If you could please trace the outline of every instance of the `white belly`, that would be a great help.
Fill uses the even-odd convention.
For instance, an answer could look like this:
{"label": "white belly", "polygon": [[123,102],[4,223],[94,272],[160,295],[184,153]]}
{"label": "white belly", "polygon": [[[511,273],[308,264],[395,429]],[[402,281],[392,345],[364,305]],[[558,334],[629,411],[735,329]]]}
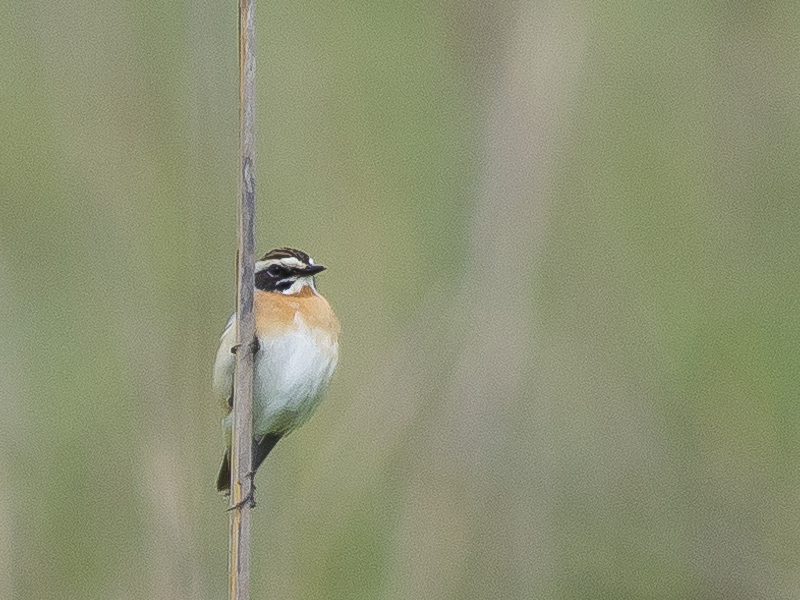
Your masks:
{"label": "white belly", "polygon": [[301,425],[309,419],[323,397],[336,365],[338,356],[338,342],[327,332],[302,325],[296,329],[292,329],[275,336],[259,338],[260,347],[255,359],[253,421],[254,437],[261,436],[268,432],[289,431]]}

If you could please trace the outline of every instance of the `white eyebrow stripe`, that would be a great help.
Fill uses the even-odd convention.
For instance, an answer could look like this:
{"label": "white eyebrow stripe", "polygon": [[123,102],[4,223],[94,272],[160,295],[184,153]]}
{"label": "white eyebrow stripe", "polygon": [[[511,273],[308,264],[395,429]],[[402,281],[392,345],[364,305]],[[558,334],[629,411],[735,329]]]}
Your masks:
{"label": "white eyebrow stripe", "polygon": [[[263,271],[273,265],[280,265],[289,268],[303,268],[308,265],[296,257],[285,257],[280,259],[272,259],[256,261],[255,266],[255,272]],[[315,265],[314,261],[309,256],[308,266]]]}
{"label": "white eyebrow stripe", "polygon": [[280,263],[284,266],[292,268],[293,267],[302,267],[305,265],[301,261],[294,257],[287,257],[280,260]]}
{"label": "white eyebrow stripe", "polygon": [[257,261],[255,264],[255,272],[261,271],[267,268],[272,265],[279,264],[280,261],[273,259],[263,261]]}

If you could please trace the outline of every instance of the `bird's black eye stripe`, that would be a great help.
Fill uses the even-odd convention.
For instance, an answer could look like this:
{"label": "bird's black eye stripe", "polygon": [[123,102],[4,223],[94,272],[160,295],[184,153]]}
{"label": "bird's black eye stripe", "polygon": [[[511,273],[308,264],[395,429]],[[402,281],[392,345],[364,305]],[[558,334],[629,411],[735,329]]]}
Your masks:
{"label": "bird's black eye stripe", "polygon": [[274,264],[255,273],[255,284],[257,289],[264,291],[284,291],[290,288],[296,279],[291,269],[279,264]]}
{"label": "bird's black eye stripe", "polygon": [[278,265],[270,265],[266,270],[268,275],[273,278],[278,278],[286,276],[288,271],[285,267]]}

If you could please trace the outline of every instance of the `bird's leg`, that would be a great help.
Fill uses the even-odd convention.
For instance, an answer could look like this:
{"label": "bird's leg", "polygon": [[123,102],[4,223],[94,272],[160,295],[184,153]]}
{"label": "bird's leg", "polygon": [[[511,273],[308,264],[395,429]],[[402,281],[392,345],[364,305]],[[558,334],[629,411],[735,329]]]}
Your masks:
{"label": "bird's leg", "polygon": [[255,495],[255,487],[254,483],[255,471],[250,471],[246,476],[250,481],[250,487],[249,491],[242,500],[233,506],[227,509],[228,513],[229,512],[236,509],[240,509],[247,504],[252,509],[256,507]]}

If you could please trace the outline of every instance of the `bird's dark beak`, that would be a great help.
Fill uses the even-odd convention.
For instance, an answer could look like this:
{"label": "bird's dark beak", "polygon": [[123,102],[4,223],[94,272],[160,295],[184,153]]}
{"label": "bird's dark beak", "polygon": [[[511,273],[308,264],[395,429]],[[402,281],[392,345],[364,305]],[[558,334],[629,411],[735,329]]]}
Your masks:
{"label": "bird's dark beak", "polygon": [[309,265],[300,271],[301,276],[310,276],[315,275],[320,272],[327,269],[323,265]]}

